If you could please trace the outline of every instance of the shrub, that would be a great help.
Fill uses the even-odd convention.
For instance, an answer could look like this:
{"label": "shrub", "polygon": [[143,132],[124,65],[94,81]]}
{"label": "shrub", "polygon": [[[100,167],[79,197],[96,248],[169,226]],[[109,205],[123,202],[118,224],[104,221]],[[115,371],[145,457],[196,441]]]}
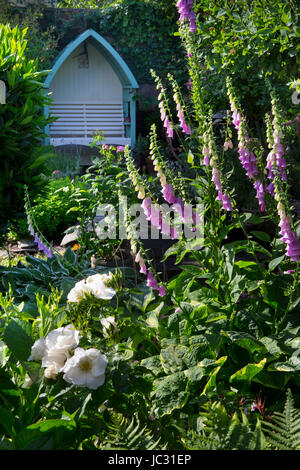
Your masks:
{"label": "shrub", "polygon": [[30,213],[31,217],[46,238],[51,239],[61,237],[62,232],[72,225],[76,223],[78,216],[79,206],[78,202],[81,192],[85,190],[86,186],[79,178],[72,180],[68,177],[50,180],[39,194],[34,198]]}
{"label": "shrub", "polygon": [[37,72],[37,62],[27,59],[25,53],[27,43],[26,39],[26,30],[21,30],[17,27],[12,29],[9,25],[0,25],[0,80],[5,81],[7,93],[6,104],[0,106],[0,194],[0,203],[1,219],[4,220],[14,211],[22,209],[23,187],[24,182],[33,190],[43,183],[39,175],[42,166],[51,154],[49,148],[43,146],[44,126],[51,121],[45,118],[42,112],[42,107],[47,104],[48,100],[43,90],[41,79],[46,72]]}

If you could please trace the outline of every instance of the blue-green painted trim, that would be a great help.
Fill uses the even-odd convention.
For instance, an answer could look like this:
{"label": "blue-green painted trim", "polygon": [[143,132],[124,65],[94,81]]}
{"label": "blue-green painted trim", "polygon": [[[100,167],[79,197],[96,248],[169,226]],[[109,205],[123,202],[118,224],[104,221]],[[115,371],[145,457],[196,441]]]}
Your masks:
{"label": "blue-green painted trim", "polygon": [[135,146],[136,138],[136,102],[131,97],[130,103],[131,127],[130,125],[131,139],[131,146],[132,150]]}
{"label": "blue-green painted trim", "polygon": [[[50,127],[48,123],[45,127],[45,134],[48,136],[44,138],[44,143],[46,146],[50,144],[50,140],[49,136],[50,132]],[[45,105],[43,109],[43,113],[46,118],[50,117],[49,116],[50,111],[49,110],[49,105]],[[46,86],[45,88],[44,86],[46,94],[48,94],[49,90]]]}
{"label": "blue-green painted trim", "polygon": [[[99,34],[92,29],[88,29],[80,35],[73,41],[67,45],[57,59],[53,67],[51,73],[47,77],[45,83],[46,86],[49,87],[54,77],[61,66],[64,62],[77,47],[83,42],[87,39],[92,38],[100,45],[101,45],[107,59],[109,56],[111,64],[115,66],[116,72],[124,86],[129,86],[133,88],[139,88],[138,84],[130,69],[115,49]],[[125,76],[127,83],[123,80]]]}

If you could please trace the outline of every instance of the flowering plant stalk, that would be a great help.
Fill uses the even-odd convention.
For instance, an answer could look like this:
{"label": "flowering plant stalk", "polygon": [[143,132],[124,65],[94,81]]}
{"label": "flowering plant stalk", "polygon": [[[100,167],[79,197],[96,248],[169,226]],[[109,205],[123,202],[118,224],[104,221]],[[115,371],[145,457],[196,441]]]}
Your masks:
{"label": "flowering plant stalk", "polygon": [[217,198],[222,204],[222,208],[226,211],[232,211],[233,209],[232,203],[227,193],[222,187],[221,181],[222,175],[219,166],[219,160],[214,137],[212,123],[212,119],[210,115],[207,124],[207,129],[204,135],[204,146],[202,150],[203,156],[203,162],[206,167],[210,167],[211,171],[211,181],[213,181],[216,190],[218,194]]}
{"label": "flowering plant stalk", "polygon": [[159,92],[158,100],[159,102],[160,116],[164,126],[166,128],[167,136],[172,139],[174,135],[174,124],[172,120],[172,115],[169,106],[168,99],[166,95],[166,92],[163,85],[161,81],[152,68],[150,72],[156,83],[156,87]]}
{"label": "flowering plant stalk", "polygon": [[[137,193],[138,191],[138,198],[143,201],[141,205],[147,219],[155,227],[164,234],[170,235],[171,239],[176,238],[176,228],[170,225],[169,220],[166,220],[166,214],[161,210],[158,199],[152,192],[136,168],[129,151],[128,147],[125,148],[125,159],[128,173]],[[160,172],[161,179],[164,183],[165,178],[162,172]],[[175,197],[172,192],[172,197]],[[182,200],[180,205],[183,205]]]}
{"label": "flowering plant stalk", "polygon": [[182,94],[177,82],[171,74],[168,74],[168,78],[171,83],[173,90],[173,98],[176,104],[177,115],[183,132],[187,135],[191,135],[191,126],[189,122],[189,118]]}
{"label": "flowering plant stalk", "polygon": [[160,113],[161,119],[165,128],[167,132],[167,136],[172,139],[174,136],[174,129],[179,142],[186,152],[187,150],[187,145],[182,136],[182,132],[189,136],[191,134],[191,130],[190,126],[186,121],[187,117],[185,117],[186,113],[186,107],[183,100],[179,87],[174,78],[170,73],[168,76],[168,78],[172,85],[173,91],[173,98],[176,105],[177,114],[182,131],[180,133],[178,129],[178,126],[174,124],[174,122],[170,108],[166,90],[162,83],[162,81],[157,75],[153,69],[151,69],[151,74],[154,79],[157,88],[160,93],[158,97]]}
{"label": "flowering plant stalk", "polygon": [[134,258],[135,263],[139,264],[140,271],[143,275],[147,276],[147,286],[152,288],[154,290],[158,291],[159,296],[161,297],[165,296],[166,292],[165,286],[161,282],[152,262],[143,246],[142,242],[140,241],[135,232],[131,223],[129,214],[127,212],[126,217],[126,225],[127,237],[130,242],[131,250]]}
{"label": "flowering plant stalk", "polygon": [[186,206],[191,204],[191,198],[184,184],[183,179],[179,177],[175,178],[172,171],[169,168],[161,154],[157,139],[156,128],[154,124],[151,127],[149,153],[155,169],[160,180],[162,194],[165,200],[168,204],[172,204],[172,208],[178,215],[180,219],[185,223],[193,223],[196,225],[198,219],[196,214],[194,211],[190,212]]}
{"label": "flowering plant stalk", "polygon": [[178,0],[176,4],[178,11],[180,15],[179,20],[183,27],[188,27],[188,31],[193,34],[196,33],[197,29],[196,22],[196,18],[194,10],[194,0]]}
{"label": "flowering plant stalk", "polygon": [[267,129],[267,138],[270,151],[267,158],[267,163],[268,177],[271,181],[269,188],[269,193],[273,196],[277,203],[277,209],[280,221],[279,223],[281,239],[286,244],[286,255],[296,262],[300,260],[300,242],[297,236],[296,232],[293,228],[293,222],[289,207],[287,191],[287,172],[286,174],[287,163],[284,157],[284,148],[281,141],[283,134],[280,122],[278,103],[273,90],[271,93],[271,100],[273,120],[272,124],[268,116],[266,117]]}
{"label": "flowering plant stalk", "polygon": [[253,150],[253,146],[247,129],[246,120],[242,112],[236,96],[235,95],[231,81],[229,77],[227,77],[226,86],[227,84],[227,92],[229,99],[232,116],[232,122],[238,134],[238,147],[239,159],[249,179],[253,181],[253,185],[256,190],[256,194],[262,213],[265,209],[265,204],[264,195],[265,197],[264,177],[262,172],[259,167],[259,162]]}
{"label": "flowering plant stalk", "polygon": [[53,248],[48,242],[42,234],[36,224],[31,212],[31,207],[29,195],[27,186],[24,184],[24,203],[25,211],[27,216],[28,228],[31,235],[34,236],[34,240],[38,245],[39,250],[44,252],[48,259],[53,257]]}

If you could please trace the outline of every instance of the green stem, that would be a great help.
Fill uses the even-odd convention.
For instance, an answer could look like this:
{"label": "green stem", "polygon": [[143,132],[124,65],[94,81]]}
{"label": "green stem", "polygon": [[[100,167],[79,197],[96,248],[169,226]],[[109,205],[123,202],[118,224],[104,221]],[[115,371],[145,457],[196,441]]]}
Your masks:
{"label": "green stem", "polygon": [[280,328],[281,328],[285,321],[288,314],[293,301],[294,294],[297,289],[298,286],[299,288],[299,261],[297,264],[296,271],[294,274],[294,279],[292,287],[292,291],[289,295],[289,299],[287,307],[281,319],[278,323],[276,327],[276,333],[278,333]]}

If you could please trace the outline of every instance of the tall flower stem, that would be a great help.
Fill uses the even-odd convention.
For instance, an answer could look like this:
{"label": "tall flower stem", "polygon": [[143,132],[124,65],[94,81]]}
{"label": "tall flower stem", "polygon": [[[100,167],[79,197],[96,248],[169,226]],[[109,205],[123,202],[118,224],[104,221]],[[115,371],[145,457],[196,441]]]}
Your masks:
{"label": "tall flower stem", "polygon": [[284,314],[282,316],[280,320],[277,324],[276,330],[276,334],[278,334],[283,326],[287,316],[294,301],[294,294],[296,291],[298,287],[299,290],[299,263],[297,263],[295,272],[293,276],[293,282],[289,296],[288,304]]}
{"label": "tall flower stem", "polygon": [[158,77],[153,69],[151,69],[151,73],[157,85],[156,86],[160,92],[158,98],[160,111],[161,113],[161,118],[164,124],[167,129],[167,133],[170,138],[174,138],[173,137],[174,130],[179,141],[185,152],[188,152],[188,148],[186,142],[182,138],[182,134],[178,130],[178,126],[175,126],[172,116],[167,95],[166,90],[162,83],[161,79]]}

